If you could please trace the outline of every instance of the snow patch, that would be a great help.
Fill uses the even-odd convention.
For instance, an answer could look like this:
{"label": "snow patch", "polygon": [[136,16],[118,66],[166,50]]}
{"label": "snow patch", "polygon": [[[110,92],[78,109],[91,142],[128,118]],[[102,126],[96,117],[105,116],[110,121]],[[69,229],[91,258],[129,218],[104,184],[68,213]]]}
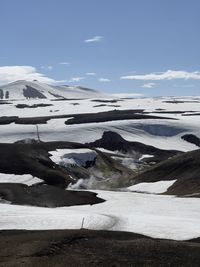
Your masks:
{"label": "snow patch", "polygon": [[95,159],[97,155],[95,151],[88,149],[57,149],[56,151],[52,151],[48,152],[53,156],[50,157],[52,161],[53,161],[57,164],[64,166],[71,165],[75,165],[79,166],[86,167],[88,162],[93,162]]}
{"label": "snow patch", "polygon": [[156,194],[165,193],[168,189],[171,186],[177,181],[175,180],[172,180],[168,181],[162,181],[146,183],[141,183],[127,187],[128,190],[133,191],[141,192],[146,193],[154,193]]}
{"label": "snow patch", "polygon": [[56,208],[44,208],[3,204],[0,204],[0,216],[2,219],[0,225],[0,229],[22,229],[33,230],[56,229],[80,229],[83,217],[85,219],[84,228],[91,229],[98,229],[122,231],[127,231],[142,234],[156,238],[162,238],[180,240],[185,240],[200,237],[200,229],[199,225],[200,217],[200,198],[179,198],[171,196],[157,195],[127,192],[95,191],[99,197],[107,200],[101,204]]}
{"label": "snow patch", "polygon": [[0,183],[20,183],[25,184],[29,186],[30,186],[37,183],[44,182],[44,181],[36,177],[31,176],[33,175],[28,174],[20,175],[10,174],[0,173]]}
{"label": "snow patch", "polygon": [[145,154],[143,155],[138,159],[140,160],[148,158],[155,157],[152,155]]}

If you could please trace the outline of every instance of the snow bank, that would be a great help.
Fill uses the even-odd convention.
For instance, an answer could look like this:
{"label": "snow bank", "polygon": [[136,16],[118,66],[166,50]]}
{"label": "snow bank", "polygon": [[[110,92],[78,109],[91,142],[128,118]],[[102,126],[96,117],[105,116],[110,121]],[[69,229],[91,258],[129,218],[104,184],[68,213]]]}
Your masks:
{"label": "snow bank", "polygon": [[53,161],[57,164],[62,165],[75,165],[85,167],[87,164],[87,162],[93,162],[95,159],[97,155],[95,151],[88,149],[57,149],[56,151],[52,151],[48,152],[53,156],[50,157],[52,161]]}
{"label": "snow bank", "polygon": [[27,174],[22,175],[8,174],[0,173],[0,183],[20,183],[25,184],[29,186],[30,186],[37,183],[42,182],[44,181],[36,177],[31,176],[33,175]]}
{"label": "snow bank", "polygon": [[171,180],[169,181],[162,181],[146,183],[141,183],[127,187],[128,190],[133,191],[148,193],[155,193],[157,194],[166,192],[170,186],[171,186],[177,181],[175,180]]}
{"label": "snow bank", "polygon": [[200,228],[199,224],[200,216],[200,199],[196,198],[178,198],[170,196],[166,196],[138,193],[101,191],[96,191],[100,197],[108,201],[103,203],[91,206],[90,205],[58,208],[54,209],[12,205],[4,204],[0,204],[0,219],[1,217],[0,229],[27,229],[31,230],[52,229],[80,229],[83,217],[85,219],[84,228],[93,229],[101,229],[125,231],[129,231],[157,238],[162,238],[180,240],[185,240],[194,238],[200,236]]}

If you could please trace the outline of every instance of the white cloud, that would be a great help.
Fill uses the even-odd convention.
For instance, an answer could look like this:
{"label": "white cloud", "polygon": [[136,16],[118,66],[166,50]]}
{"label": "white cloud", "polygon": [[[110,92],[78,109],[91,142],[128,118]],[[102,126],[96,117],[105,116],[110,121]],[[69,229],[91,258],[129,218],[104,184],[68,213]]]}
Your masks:
{"label": "white cloud", "polygon": [[67,62],[61,62],[58,64],[63,65],[69,65],[71,63]]}
{"label": "white cloud", "polygon": [[41,66],[42,69],[49,70],[53,70],[53,66],[47,65],[49,66]]}
{"label": "white cloud", "polygon": [[67,82],[80,82],[80,81],[85,79],[85,77],[73,77]]}
{"label": "white cloud", "polygon": [[139,93],[113,93],[115,94],[111,94],[113,95],[120,98],[132,98],[145,96],[143,94]]}
{"label": "white cloud", "polygon": [[85,43],[98,42],[102,41],[103,37],[104,36],[95,36],[89,39],[84,40]]}
{"label": "white cloud", "polygon": [[36,68],[32,66],[1,66],[0,69],[0,84],[5,84],[11,82],[13,82],[19,80],[25,80],[30,81],[37,80],[44,83],[52,84],[57,83],[57,81],[44,75],[44,74],[38,72]]}
{"label": "white cloud", "polygon": [[119,79],[132,80],[141,80],[148,81],[153,80],[151,81],[167,80],[182,79],[186,80],[191,79],[196,80],[200,80],[200,72],[196,71],[194,72],[180,71],[172,70],[168,70],[165,72],[160,72],[147,74],[141,75],[137,75],[123,76]]}
{"label": "white cloud", "polygon": [[56,80],[56,84],[62,84],[67,82],[69,81],[65,79],[63,80]]}
{"label": "white cloud", "polygon": [[142,86],[144,88],[153,88],[155,85],[155,83],[147,83]]}
{"label": "white cloud", "polygon": [[98,81],[101,82],[110,82],[110,79],[106,78],[99,78]]}
{"label": "white cloud", "polygon": [[95,76],[97,74],[94,72],[89,72],[87,73],[86,74],[86,75],[91,76]]}

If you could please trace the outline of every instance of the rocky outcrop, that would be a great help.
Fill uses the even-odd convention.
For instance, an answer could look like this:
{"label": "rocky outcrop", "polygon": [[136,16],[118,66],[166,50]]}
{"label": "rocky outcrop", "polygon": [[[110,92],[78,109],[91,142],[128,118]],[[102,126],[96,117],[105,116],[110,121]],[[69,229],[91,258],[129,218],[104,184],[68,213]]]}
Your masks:
{"label": "rocky outcrop", "polygon": [[38,98],[43,99],[48,98],[36,89],[30,86],[26,85],[26,89],[23,89],[23,93],[24,97],[28,99],[31,98]]}
{"label": "rocky outcrop", "polygon": [[98,147],[113,151],[119,151],[123,153],[136,154],[138,153],[138,157],[142,155],[147,154],[155,156],[153,160],[156,161],[162,161],[162,160],[178,154],[182,152],[180,152],[175,150],[164,150],[138,142],[132,142],[128,141],[121,137],[118,133],[110,131],[106,131],[105,133],[104,131],[102,138],[88,144],[91,147]]}
{"label": "rocky outcrop", "polygon": [[64,123],[67,125],[79,124],[88,123],[95,123],[111,121],[124,120],[129,120],[136,119],[134,120],[145,119],[157,119],[162,120],[166,119],[175,120],[172,118],[155,116],[151,115],[147,115],[143,114],[141,110],[111,110],[113,111],[101,112],[97,113],[77,114],[71,119],[68,120]]}
{"label": "rocky outcrop", "polygon": [[182,196],[187,195],[185,196],[190,196],[195,195],[193,196],[200,197],[200,150],[194,150],[196,151],[187,152],[181,155],[175,156],[156,165],[150,168],[144,172],[134,177],[134,184],[145,182],[154,182],[166,180],[178,180],[167,190],[166,194],[178,195]]}
{"label": "rocky outcrop", "polygon": [[23,184],[7,183],[0,183],[0,197],[5,200],[17,205],[28,205],[44,207],[59,207],[66,206],[96,204],[104,202],[104,199],[98,198],[96,193],[84,191],[73,191],[61,189],[54,186],[44,185],[38,185],[28,186]]}
{"label": "rocky outcrop", "polygon": [[187,135],[183,135],[181,138],[184,140],[197,146],[200,147],[200,138],[199,138],[193,134],[185,134]]}

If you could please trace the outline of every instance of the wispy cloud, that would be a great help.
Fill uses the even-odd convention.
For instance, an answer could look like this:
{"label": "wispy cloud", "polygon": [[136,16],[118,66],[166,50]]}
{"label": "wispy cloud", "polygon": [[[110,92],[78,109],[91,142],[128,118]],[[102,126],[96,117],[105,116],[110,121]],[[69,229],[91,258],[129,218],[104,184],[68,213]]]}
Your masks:
{"label": "wispy cloud", "polygon": [[99,78],[98,81],[101,82],[110,82],[111,80],[107,78]]}
{"label": "wispy cloud", "polygon": [[41,66],[41,69],[47,70],[51,70],[49,71],[53,70],[53,66],[49,65],[45,66]]}
{"label": "wispy cloud", "polygon": [[98,42],[99,42],[103,40],[103,36],[95,36],[89,39],[84,40],[85,43]]}
{"label": "wispy cloud", "polygon": [[44,83],[53,84],[57,83],[57,81],[51,78],[50,78],[39,72],[38,71],[35,67],[31,66],[1,66],[0,69],[0,84],[5,84],[11,82],[13,82],[19,80],[26,80],[30,81],[37,80]]}
{"label": "wispy cloud", "polygon": [[97,74],[94,72],[87,72],[86,75],[91,76],[95,76]]}
{"label": "wispy cloud", "polygon": [[142,86],[144,88],[153,88],[155,85],[155,83],[147,83]]}
{"label": "wispy cloud", "polygon": [[61,62],[58,64],[63,65],[69,65],[71,63],[67,62]]}
{"label": "wispy cloud", "polygon": [[85,77],[73,77],[67,82],[80,82],[80,81],[85,79]]}
{"label": "wispy cloud", "polygon": [[143,94],[139,93],[113,93],[115,94],[111,94],[113,95],[120,98],[132,98],[145,96]]}
{"label": "wispy cloud", "polygon": [[200,80],[200,72],[198,71],[193,72],[183,71],[172,70],[168,70],[165,72],[160,72],[147,74],[137,75],[122,76],[120,79],[127,80],[135,80],[154,81],[167,80],[182,79],[186,80],[191,79],[196,80]]}

